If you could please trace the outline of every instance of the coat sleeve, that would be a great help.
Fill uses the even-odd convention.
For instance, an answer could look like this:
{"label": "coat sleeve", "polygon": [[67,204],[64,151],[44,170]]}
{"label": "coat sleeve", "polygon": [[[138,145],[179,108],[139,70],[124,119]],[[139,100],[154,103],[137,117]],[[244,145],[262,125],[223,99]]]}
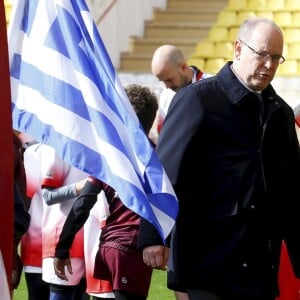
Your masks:
{"label": "coat sleeve", "polygon": [[149,222],[145,219],[141,218],[139,230],[138,241],[137,246],[139,250],[143,250],[145,247],[155,245],[164,245],[164,244],[158,232],[154,226]]}

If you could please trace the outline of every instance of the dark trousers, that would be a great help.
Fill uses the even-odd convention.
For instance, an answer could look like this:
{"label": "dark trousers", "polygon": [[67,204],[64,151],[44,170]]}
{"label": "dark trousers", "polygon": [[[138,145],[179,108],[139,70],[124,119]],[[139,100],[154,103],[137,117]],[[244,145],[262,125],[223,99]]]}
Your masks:
{"label": "dark trousers", "polygon": [[25,278],[27,287],[28,295],[28,300],[48,300],[49,298],[50,291],[49,286],[47,283],[42,280],[42,274],[40,273],[29,273],[25,272]]}
{"label": "dark trousers", "polygon": [[50,284],[50,295],[49,300],[86,300],[90,299],[89,295],[86,294],[86,279],[82,278],[78,285],[74,286],[70,286],[58,285]]}

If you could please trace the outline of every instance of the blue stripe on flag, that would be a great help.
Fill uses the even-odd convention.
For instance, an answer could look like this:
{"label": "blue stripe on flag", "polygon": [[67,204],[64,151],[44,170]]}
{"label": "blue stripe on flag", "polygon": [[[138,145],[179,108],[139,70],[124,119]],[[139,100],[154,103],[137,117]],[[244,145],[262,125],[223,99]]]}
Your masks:
{"label": "blue stripe on flag", "polygon": [[120,82],[96,27],[86,5],[83,0],[55,1],[17,0],[12,14],[9,29],[9,41],[11,76],[13,121],[14,129],[27,133],[39,141],[54,147],[60,157],[68,163],[98,178],[113,187],[117,192],[125,205],[152,223],[160,233],[163,239],[167,237],[173,227],[178,211],[178,203],[172,187],[152,146],[142,128]]}

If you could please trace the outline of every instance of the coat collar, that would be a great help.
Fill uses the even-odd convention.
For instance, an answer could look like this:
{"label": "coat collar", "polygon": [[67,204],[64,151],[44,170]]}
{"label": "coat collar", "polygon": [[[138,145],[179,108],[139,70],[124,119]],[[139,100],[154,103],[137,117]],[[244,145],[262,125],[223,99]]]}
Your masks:
{"label": "coat collar", "polygon": [[[237,104],[238,103],[243,99],[251,94],[252,92],[247,89],[239,80],[233,72],[230,67],[232,63],[232,61],[230,61],[218,72],[217,77],[221,83],[223,87],[224,91],[227,95],[229,99],[233,104]],[[273,85],[268,85],[267,88],[262,91],[262,96],[263,94],[264,99],[268,99],[271,100],[278,96],[272,86]]]}

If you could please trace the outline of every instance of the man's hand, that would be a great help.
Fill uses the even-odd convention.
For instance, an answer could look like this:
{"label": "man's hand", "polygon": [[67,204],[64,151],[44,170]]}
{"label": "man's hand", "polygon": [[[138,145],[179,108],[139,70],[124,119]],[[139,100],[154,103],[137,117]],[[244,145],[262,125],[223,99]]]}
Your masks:
{"label": "man's hand", "polygon": [[145,264],[155,269],[166,270],[167,261],[169,256],[169,248],[161,245],[156,245],[154,246],[149,246],[143,249],[143,259]]}
{"label": "man's hand", "polygon": [[72,270],[71,261],[68,257],[68,259],[64,259],[54,258],[54,268],[56,276],[61,279],[64,280],[68,281],[68,279],[65,273],[65,266],[67,266],[67,269],[70,274],[73,274]]}

